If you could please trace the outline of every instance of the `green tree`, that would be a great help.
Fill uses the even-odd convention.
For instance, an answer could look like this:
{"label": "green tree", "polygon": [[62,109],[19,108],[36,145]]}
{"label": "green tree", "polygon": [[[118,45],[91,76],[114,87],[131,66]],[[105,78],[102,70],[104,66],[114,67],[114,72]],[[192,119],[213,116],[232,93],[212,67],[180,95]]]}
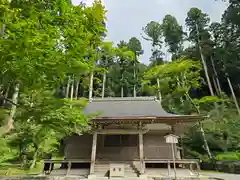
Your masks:
{"label": "green tree", "polygon": [[105,94],[105,87],[107,78],[107,74],[109,70],[109,68],[112,64],[113,66],[116,50],[117,49],[113,48],[113,43],[111,42],[105,42],[100,46],[101,48],[101,59],[99,63],[100,63],[100,67],[104,68],[102,69],[103,73],[102,84],[102,98],[104,98]]}
{"label": "green tree", "polygon": [[163,20],[162,29],[163,27],[163,35],[165,39],[165,42],[168,46],[168,50],[172,55],[172,59],[176,59],[179,58],[179,54],[182,50],[183,49],[182,45],[183,41],[183,36],[184,34],[182,28],[178,23],[175,17],[174,17],[170,15],[166,15]]}
{"label": "green tree", "polygon": [[153,21],[150,21],[143,29],[143,31],[146,36],[147,37],[143,36],[144,39],[148,41],[151,41],[152,47],[152,56],[150,61],[151,61],[153,66],[156,65],[162,64],[163,62],[162,56],[163,54],[161,50],[163,41],[162,39],[163,37],[163,29],[161,24],[157,22]]}
{"label": "green tree", "polygon": [[201,56],[202,65],[205,73],[205,78],[206,76],[208,86],[210,91],[211,96],[214,96],[214,93],[211,81],[209,75],[208,69],[204,54],[203,53],[202,40],[204,40],[207,33],[205,28],[207,27],[210,20],[207,14],[202,13],[202,12],[200,9],[196,8],[191,8],[188,13],[188,17],[186,19],[186,24],[190,32],[189,35],[189,39],[196,44],[196,45],[199,49],[199,52]]}
{"label": "green tree", "polygon": [[124,75],[125,73],[126,75],[127,69],[131,63],[134,59],[134,54],[133,52],[129,50],[127,46],[122,46],[123,43],[121,43],[117,46],[120,47],[116,49],[117,62],[119,66],[120,70],[121,79],[120,83],[121,81],[121,97],[125,96],[124,95],[124,87],[126,84],[126,79]]}
{"label": "green tree", "polygon": [[136,88],[137,84],[138,68],[139,60],[138,62],[138,57],[143,54],[143,50],[141,44],[141,43],[136,37],[132,37],[129,41],[128,44],[128,48],[133,52],[134,52],[133,70],[134,71],[133,74],[134,78],[133,76],[134,80],[133,95],[135,97],[137,96],[137,92]]}
{"label": "green tree", "polygon": [[[170,63],[155,67],[149,70],[145,75],[145,79],[148,81],[152,79],[160,79],[160,85],[161,92],[163,96],[163,105],[167,107],[171,112],[178,113],[192,113],[194,112],[201,115],[200,109],[196,102],[191,98],[189,93],[192,88],[199,88],[200,73],[201,67],[197,61],[181,59]],[[212,155],[208,144],[201,120],[200,119],[199,124],[200,131],[203,139],[204,145],[209,156],[212,160]],[[214,97],[205,98],[204,103],[213,102],[219,100]],[[155,88],[159,88],[158,85],[155,85]]]}
{"label": "green tree", "polygon": [[[66,79],[73,81],[75,77],[87,72],[91,72],[94,59],[90,55],[96,55],[96,48],[102,41],[102,33],[106,31],[103,25],[105,11],[99,0],[95,2],[92,7],[78,6],[73,6],[69,1],[65,0],[60,3],[41,1],[11,1],[11,3],[5,2],[4,6],[0,6],[5,11],[1,11],[1,28],[4,24],[4,33],[2,32],[0,38],[0,53],[2,66],[0,68],[1,75],[0,80],[1,96],[9,101],[3,105],[8,113],[8,103],[10,102],[12,106],[8,120],[8,129],[12,129],[13,123],[15,127],[11,132],[5,130],[3,134],[9,132],[9,137],[14,141],[16,137],[20,136],[28,148],[27,151],[31,156],[29,160],[33,157],[32,168],[36,162],[46,151],[45,146],[54,149],[56,144],[56,139],[67,134],[75,132],[80,133],[88,127],[87,119],[80,111],[84,103],[81,103],[81,107],[73,101],[61,99],[56,99],[56,89],[59,85],[64,84]],[[73,91],[74,84],[71,82],[71,100],[73,96]],[[6,20],[6,12],[11,12]],[[7,139],[3,139],[2,144],[6,144]],[[90,57],[88,62],[86,56]],[[12,96],[12,100],[7,99]],[[49,136],[45,133],[50,132]],[[58,123],[62,123],[60,127]]]}
{"label": "green tree", "polygon": [[19,146],[24,146],[25,144],[26,148],[19,148],[26,152],[19,152],[23,157],[20,158],[23,160],[29,160],[25,159],[24,155],[29,154],[28,158],[33,158],[31,163],[30,168],[33,168],[40,157],[52,149],[54,149],[58,142],[56,141],[62,138],[73,133],[79,134],[88,129],[88,123],[87,118],[78,110],[83,108],[86,101],[75,102],[65,99],[58,99],[53,97],[54,92],[42,89],[40,90],[30,90],[29,95],[25,94],[20,96],[20,101],[22,105],[17,112],[16,127],[11,136],[12,140],[22,137]]}

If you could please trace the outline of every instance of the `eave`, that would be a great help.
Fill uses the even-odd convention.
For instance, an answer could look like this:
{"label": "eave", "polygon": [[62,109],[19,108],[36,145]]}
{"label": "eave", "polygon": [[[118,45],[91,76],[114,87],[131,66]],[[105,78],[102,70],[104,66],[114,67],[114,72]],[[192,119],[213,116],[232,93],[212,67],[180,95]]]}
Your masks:
{"label": "eave", "polygon": [[206,117],[201,116],[189,115],[178,116],[176,115],[177,116],[153,117],[146,116],[136,117],[99,117],[92,119],[92,121],[98,124],[110,124],[114,123],[119,124],[132,124],[130,123],[136,124],[140,123],[144,124],[161,123],[170,124],[183,123],[187,123],[200,121]]}

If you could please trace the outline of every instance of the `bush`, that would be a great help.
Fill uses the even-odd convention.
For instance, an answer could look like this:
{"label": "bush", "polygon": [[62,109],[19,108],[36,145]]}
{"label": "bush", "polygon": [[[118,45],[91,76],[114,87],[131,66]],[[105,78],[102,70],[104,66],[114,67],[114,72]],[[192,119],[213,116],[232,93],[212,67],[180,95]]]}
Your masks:
{"label": "bush", "polygon": [[234,152],[226,152],[228,153],[223,153],[216,155],[216,160],[240,160],[240,153]]}

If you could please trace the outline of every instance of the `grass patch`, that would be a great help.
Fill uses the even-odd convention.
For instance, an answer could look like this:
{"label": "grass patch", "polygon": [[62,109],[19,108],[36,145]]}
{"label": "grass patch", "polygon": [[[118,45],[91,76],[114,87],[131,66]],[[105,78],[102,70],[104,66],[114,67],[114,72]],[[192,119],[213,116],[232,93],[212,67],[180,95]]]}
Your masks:
{"label": "grass patch", "polygon": [[40,163],[40,162],[36,164],[36,167],[30,170],[25,170],[21,168],[21,165],[9,164],[4,164],[0,165],[0,176],[6,176],[23,175],[32,175],[41,173],[43,167],[43,163]]}
{"label": "grass patch", "polygon": [[[0,165],[0,176],[7,176],[24,175],[35,175],[41,173],[43,169],[43,161],[36,163],[36,167],[30,170],[26,170],[22,168],[20,164],[5,163]],[[54,160],[62,160],[65,158],[60,156],[59,156],[55,156],[51,159]],[[60,168],[60,165],[58,164],[54,167],[57,168],[59,166]]]}

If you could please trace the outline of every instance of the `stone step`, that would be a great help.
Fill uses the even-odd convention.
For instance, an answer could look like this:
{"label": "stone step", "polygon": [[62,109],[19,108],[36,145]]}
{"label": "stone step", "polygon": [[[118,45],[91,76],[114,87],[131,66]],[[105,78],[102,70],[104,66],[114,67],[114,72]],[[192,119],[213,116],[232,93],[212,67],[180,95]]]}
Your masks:
{"label": "stone step", "polygon": [[[95,174],[99,177],[103,177],[104,179],[106,174],[107,176],[107,173],[110,169],[110,163],[96,163],[95,166]],[[136,178],[139,176],[137,174],[131,165],[131,164],[126,163],[128,164],[124,164],[124,171],[125,177],[128,177],[129,180],[129,177]],[[115,180],[119,179],[118,177],[117,179],[115,178],[111,178]],[[120,178],[121,179],[126,179],[124,178]],[[120,164],[122,163],[117,163]]]}

